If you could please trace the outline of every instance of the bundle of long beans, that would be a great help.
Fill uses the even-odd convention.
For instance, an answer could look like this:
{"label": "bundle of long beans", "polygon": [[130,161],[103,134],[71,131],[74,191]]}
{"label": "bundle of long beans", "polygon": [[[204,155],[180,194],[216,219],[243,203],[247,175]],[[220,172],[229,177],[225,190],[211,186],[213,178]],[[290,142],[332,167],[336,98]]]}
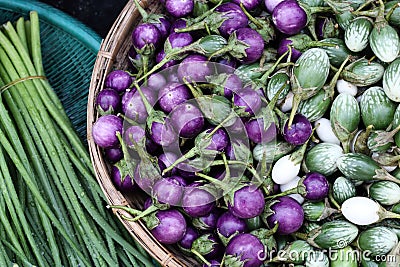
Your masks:
{"label": "bundle of long beans", "polygon": [[45,76],[42,62],[39,21],[37,12],[32,11],[28,20],[21,18],[14,23],[8,22],[1,27],[0,38],[0,193],[0,266],[9,266],[13,263],[24,266],[148,266],[153,264],[144,250],[130,238],[126,231],[106,207],[106,202],[101,189],[95,179],[88,151],[76,133],[60,101]]}

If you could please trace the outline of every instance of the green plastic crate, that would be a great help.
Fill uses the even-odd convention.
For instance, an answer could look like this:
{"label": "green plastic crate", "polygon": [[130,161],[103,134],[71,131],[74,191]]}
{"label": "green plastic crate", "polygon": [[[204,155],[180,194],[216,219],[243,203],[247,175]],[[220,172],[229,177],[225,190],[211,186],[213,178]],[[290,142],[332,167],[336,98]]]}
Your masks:
{"label": "green plastic crate", "polygon": [[91,76],[96,58],[101,42],[101,38],[93,31],[80,22],[61,11],[46,4],[35,1],[27,0],[0,0],[0,23],[2,24],[8,21],[14,21],[22,16],[28,19],[30,11],[34,10],[38,12],[40,21],[43,62],[46,75],[62,102],[67,113],[83,141],[86,140],[86,122],[87,100]]}

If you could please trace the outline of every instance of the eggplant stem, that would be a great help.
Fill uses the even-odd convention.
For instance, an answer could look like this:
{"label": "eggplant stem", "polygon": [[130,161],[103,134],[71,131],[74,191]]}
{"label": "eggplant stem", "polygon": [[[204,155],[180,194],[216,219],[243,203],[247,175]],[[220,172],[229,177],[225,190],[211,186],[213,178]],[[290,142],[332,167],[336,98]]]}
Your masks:
{"label": "eggplant stem", "polygon": [[181,163],[190,158],[197,155],[198,154],[198,150],[194,147],[193,148],[179,158],[173,163],[168,167],[162,171],[162,174],[163,176],[170,171],[180,163]]}
{"label": "eggplant stem", "polygon": [[386,15],[385,17],[386,21],[390,21],[389,20],[391,16],[395,10],[395,9],[400,7],[400,3],[396,3],[398,4],[393,5]]}
{"label": "eggplant stem", "polygon": [[151,206],[143,211],[138,215],[131,220],[133,221],[137,221],[142,218],[146,216],[159,210],[160,209],[156,206],[155,205],[151,205]]}
{"label": "eggplant stem", "polygon": [[206,180],[211,183],[216,185],[222,189],[224,190],[224,189],[226,186],[227,185],[223,182],[217,179],[202,173],[197,173],[196,171],[195,175]]}
{"label": "eggplant stem", "polygon": [[262,29],[263,27],[263,25],[259,22],[247,11],[242,2],[240,2],[240,6],[242,10],[251,22],[252,22],[256,25],[258,29]]}
{"label": "eggplant stem", "polygon": [[204,258],[204,256],[197,251],[193,249],[191,249],[191,252],[195,255],[200,258],[200,260],[204,262],[207,266],[211,266],[211,263]]}

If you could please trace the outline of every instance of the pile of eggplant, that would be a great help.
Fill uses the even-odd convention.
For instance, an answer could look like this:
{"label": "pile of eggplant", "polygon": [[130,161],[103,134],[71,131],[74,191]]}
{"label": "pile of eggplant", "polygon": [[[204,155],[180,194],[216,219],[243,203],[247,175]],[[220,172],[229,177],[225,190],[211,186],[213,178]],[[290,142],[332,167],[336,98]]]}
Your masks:
{"label": "pile of eggplant", "polygon": [[150,13],[136,3],[143,20],[132,32],[132,48],[127,56],[131,66],[127,69],[115,69],[107,75],[104,88],[97,96],[96,103],[100,116],[93,126],[92,136],[111,166],[110,175],[117,189],[128,194],[145,193],[143,209],[138,210],[125,206],[110,207],[127,211],[132,215],[125,220],[143,220],[153,235],[160,243],[177,247],[186,255],[196,258],[203,266],[285,266],[400,266],[400,208],[400,62],[399,51],[400,1],[326,0],[159,0],[164,8],[162,14]]}

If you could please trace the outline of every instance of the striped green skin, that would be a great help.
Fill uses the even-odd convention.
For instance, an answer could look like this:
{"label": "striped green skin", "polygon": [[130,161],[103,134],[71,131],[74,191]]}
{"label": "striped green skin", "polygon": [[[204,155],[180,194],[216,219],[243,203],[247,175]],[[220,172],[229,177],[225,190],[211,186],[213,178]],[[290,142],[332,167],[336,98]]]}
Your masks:
{"label": "striped green skin", "polygon": [[371,49],[374,53],[381,61],[389,63],[393,61],[398,56],[400,49],[400,42],[398,34],[396,30],[390,25],[387,24],[382,27],[376,25],[372,31],[369,37],[369,42]]}
{"label": "striped green skin", "polygon": [[[400,124],[400,105],[398,105],[395,111],[395,113],[393,117],[393,123],[392,128],[395,128],[399,126]],[[400,132],[399,132],[395,134],[394,139],[395,143],[397,147],[400,147]]]}
{"label": "striped green skin", "polygon": [[367,145],[368,149],[372,152],[386,152],[393,144],[393,142],[389,141],[384,144],[382,144],[378,145],[376,138],[378,138],[379,133],[386,133],[386,132],[382,130],[378,130],[371,133],[367,140]]}
{"label": "striped green skin", "polygon": [[326,81],[328,77],[330,67],[329,58],[327,54],[323,49],[317,48],[311,48],[302,54],[298,59],[293,69],[293,73],[297,81],[299,86],[304,89],[310,89],[315,92],[322,88]]}
{"label": "striped green skin", "polygon": [[397,235],[393,231],[386,227],[380,226],[374,227],[361,232],[357,240],[357,244],[359,248],[363,251],[369,251],[371,256],[384,255],[391,251],[394,246],[397,245],[398,239]]}
{"label": "striped green skin", "polygon": [[332,249],[336,249],[340,248],[341,244],[345,242],[346,244],[350,244],[357,238],[358,232],[358,227],[351,223],[343,220],[335,220],[324,223],[321,227],[320,232],[314,237],[313,241],[321,248],[326,249],[330,248]]}
{"label": "striped green skin", "polygon": [[336,161],[343,155],[343,150],[341,146],[335,144],[327,143],[320,143],[315,146],[308,152],[306,156],[305,163],[308,169],[312,172],[317,172],[323,175],[328,176],[334,173],[337,169]]}
{"label": "striped green skin", "polygon": [[300,264],[304,263],[306,257],[309,252],[313,251],[313,249],[306,241],[302,240],[296,240],[286,246],[284,249],[287,253],[286,254],[287,261],[296,264]]}
{"label": "striped green skin", "polygon": [[328,109],[331,103],[331,98],[326,98],[325,96],[325,92],[324,90],[320,90],[317,94],[310,98],[302,101],[300,103],[297,112],[303,115],[311,122],[313,122],[323,117],[323,116],[326,112]]}
{"label": "striped green skin", "polygon": [[360,17],[353,20],[348,26],[345,31],[344,39],[345,43],[349,50],[355,52],[359,52],[363,50],[368,46],[370,32],[373,30],[373,25],[371,21],[367,18],[363,17]]}
{"label": "striped green skin", "polygon": [[396,106],[387,96],[381,87],[374,86],[366,90],[362,96],[360,103],[360,105],[362,120],[365,126],[373,125],[375,130],[385,130],[391,123],[396,110]]}
{"label": "striped green skin", "polygon": [[375,172],[376,170],[381,169],[379,165],[370,157],[366,155],[357,153],[348,153],[340,157],[337,161],[337,167],[345,177],[353,181],[370,181],[374,180]]}
{"label": "striped green skin", "polygon": [[343,12],[337,13],[335,16],[336,20],[341,28],[344,30],[346,30],[350,24],[351,22],[355,17],[356,16],[349,11],[345,11]]}
{"label": "striped green skin", "polygon": [[341,72],[341,77],[347,81],[357,86],[370,86],[376,83],[382,79],[385,69],[382,65],[374,61],[370,61],[364,58],[362,58],[345,67],[344,71]]}
{"label": "striped green skin", "polygon": [[359,105],[356,99],[351,95],[342,93],[337,96],[333,102],[331,107],[330,114],[331,125],[334,132],[338,139],[343,142],[349,138],[349,134],[357,130],[360,120],[360,110]]}
{"label": "striped green skin", "polygon": [[328,267],[330,266],[330,262],[328,257],[327,254],[321,251],[316,250],[306,258],[305,267]]}
{"label": "striped green skin", "polygon": [[286,73],[282,72],[276,72],[270,79],[267,85],[266,92],[267,97],[270,101],[282,87],[284,87],[283,91],[280,94],[278,98],[280,100],[284,99],[290,90],[290,79],[288,75]]}
{"label": "striped green skin", "polygon": [[328,55],[331,64],[336,67],[340,67],[341,64],[345,61],[348,56],[352,55],[352,53],[347,47],[343,40],[344,39],[336,38],[328,38],[321,40],[321,43],[332,44],[337,45],[335,46],[322,46],[321,48],[325,50]]}
{"label": "striped green skin", "polygon": [[333,184],[332,189],[332,193],[334,200],[340,204],[341,204],[346,200],[352,197],[356,196],[356,189],[354,183],[349,180],[346,178],[341,176],[336,179]]}
{"label": "striped green skin", "polygon": [[357,251],[353,249],[349,246],[346,247],[341,249],[339,249],[333,252],[332,257],[330,257],[331,261],[330,260],[331,267],[356,267],[358,266],[357,257]]}
{"label": "striped green skin", "polygon": [[400,202],[400,186],[397,184],[393,182],[389,181],[377,181],[379,182],[374,182],[369,188],[369,193],[370,197],[378,202],[383,205],[392,205],[396,204]]}
{"label": "striped green skin", "polygon": [[371,260],[366,258],[367,257],[362,257],[361,261],[361,265],[359,266],[364,267],[378,267],[379,265],[375,262]]}
{"label": "striped green skin", "polygon": [[[395,26],[400,27],[400,8],[395,8],[395,9],[389,18],[388,22],[393,26]],[[393,6],[398,4],[400,2],[397,0],[393,1],[390,1],[386,3],[385,4],[385,13],[389,12],[390,10]]]}
{"label": "striped green skin", "polygon": [[308,221],[316,222],[321,220],[325,210],[325,204],[323,201],[315,202],[311,202],[307,201],[303,203],[302,206],[304,213],[304,218]]}
{"label": "striped green skin", "polygon": [[396,102],[400,102],[400,58],[394,60],[386,69],[383,75],[383,82],[382,80],[383,89],[386,94],[391,100]]}

